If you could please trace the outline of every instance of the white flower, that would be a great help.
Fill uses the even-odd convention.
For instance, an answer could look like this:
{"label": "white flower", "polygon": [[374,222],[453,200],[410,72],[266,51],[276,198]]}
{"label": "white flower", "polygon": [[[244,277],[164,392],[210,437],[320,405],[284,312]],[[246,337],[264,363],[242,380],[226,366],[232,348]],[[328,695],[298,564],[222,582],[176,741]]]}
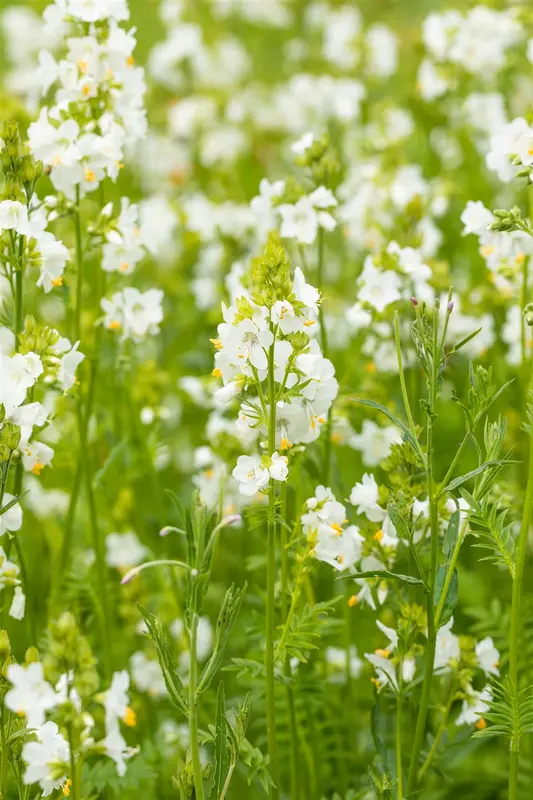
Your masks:
{"label": "white flower", "polygon": [[135,566],[141,563],[146,557],[148,552],[145,546],[141,544],[138,538],[134,532],[121,533],[111,533],[106,536],[106,562],[108,566],[120,569],[127,569]]}
{"label": "white flower", "polygon": [[121,332],[121,339],[130,339],[137,342],[145,338],[148,334],[153,335],[159,333],[159,325],[163,319],[162,303],[163,297],[163,291],[156,289],[152,289],[142,292],[133,287],[127,287],[121,291],[114,293],[111,299],[104,298],[101,302],[101,306],[104,312],[104,326],[110,330]]}
{"label": "white flower", "polygon": [[478,236],[487,232],[489,225],[494,222],[495,218],[491,211],[485,207],[481,201],[468,201],[465,209],[462,213],[460,218],[465,227],[463,233],[465,235],[472,233]]}
{"label": "white flower", "polygon": [[28,216],[27,207],[18,201],[6,200],[0,201],[0,232],[3,230],[14,230],[20,235],[25,235],[28,231]]}
{"label": "white flower", "polygon": [[269,468],[270,476],[274,479],[280,481],[286,481],[288,474],[288,458],[284,456],[280,456],[276,451],[272,455],[271,464]]}
{"label": "white flower", "polygon": [[62,384],[64,391],[68,391],[73,386],[76,381],[76,372],[78,365],[84,360],[85,355],[78,350],[80,342],[78,340],[72,347],[68,341],[68,350],[61,356],[58,372],[58,381]]}
{"label": "white flower", "polygon": [[32,472],[35,475],[39,476],[44,467],[50,464],[54,454],[54,450],[49,446],[41,442],[33,441],[26,446],[22,452],[22,462],[25,469]]}
{"label": "white flower", "polygon": [[434,666],[435,669],[448,668],[451,661],[457,661],[460,657],[460,650],[459,639],[451,631],[454,622],[452,617],[447,624],[439,629],[437,636],[436,648]]}
{"label": "white flower", "polygon": [[389,455],[391,448],[391,444],[401,443],[401,436],[396,426],[385,426],[383,429],[374,422],[370,420],[363,420],[361,434],[354,434],[350,441],[351,446],[360,451],[362,456],[363,463],[369,466],[376,466],[385,458]]}
{"label": "white flower", "polygon": [[121,777],[125,775],[127,767],[127,761],[137,753],[138,749],[128,747],[122,735],[118,726],[113,726],[107,732],[102,744],[106,755],[114,761],[116,768],[117,774]]}
{"label": "white flower", "polygon": [[475,725],[489,709],[492,698],[492,692],[490,686],[487,686],[480,692],[470,689],[468,696],[463,702],[462,709],[455,721],[455,725],[459,726],[464,725]]}
{"label": "white flower", "polygon": [[141,650],[132,655],[130,662],[130,666],[132,678],[139,691],[144,692],[153,697],[160,697],[166,695],[166,686],[164,678],[159,662],[153,659],[149,659]]}
{"label": "white flower", "polygon": [[242,495],[249,497],[253,496],[260,490],[267,486],[270,477],[268,469],[262,466],[258,458],[253,456],[239,456],[236,466],[232,472],[233,477],[239,482],[239,490]]}
{"label": "white flower", "polygon": [[58,726],[53,722],[49,721],[39,727],[36,732],[39,741],[29,741],[24,744],[22,750],[22,759],[27,766],[23,776],[24,785],[39,783],[44,797],[48,796],[55,790],[59,789],[65,782],[69,767],[70,750],[67,742],[59,732]]}
{"label": "white flower", "polygon": [[13,599],[10,608],[9,612],[9,616],[14,619],[21,620],[24,618],[25,612],[25,607],[26,599],[23,591],[20,586],[16,586],[14,592]]}
{"label": "white flower", "polygon": [[358,298],[360,302],[366,302],[376,310],[380,312],[384,311],[386,307],[400,298],[401,294],[399,290],[401,285],[401,278],[397,273],[391,270],[384,271],[377,268],[373,261],[372,257],[368,256],[365,260],[364,267],[360,279],[361,288],[359,289]]}
{"label": "white flower", "polygon": [[291,145],[291,150],[298,155],[303,156],[305,153],[312,145],[315,140],[315,135],[311,132],[306,132],[302,137]]}
{"label": "white flower", "polygon": [[395,650],[398,645],[398,634],[394,629],[387,626],[382,623],[378,620],[376,620],[376,624],[381,631],[385,634],[389,641],[386,649],[391,652]]}
{"label": "white flower", "polygon": [[487,637],[476,643],[475,651],[480,667],[487,676],[492,675],[499,675],[499,671],[500,653],[496,648],[491,637]]}
{"label": "white flower", "polygon": [[378,689],[380,689],[387,685],[391,687],[394,692],[398,692],[399,688],[395,665],[384,655],[377,653],[364,653],[365,657],[372,665],[375,668],[378,682]]}
{"label": "white flower", "polygon": [[375,522],[379,522],[384,519],[386,512],[379,506],[378,501],[379,493],[377,484],[373,475],[365,473],[360,483],[356,483],[352,489],[350,495],[350,503],[356,507],[358,514],[365,514],[370,521]]}
{"label": "white flower", "polygon": [[[7,510],[7,511],[0,515],[0,537],[8,531],[13,532],[17,531],[21,528],[23,516],[21,505],[17,502]],[[11,494],[5,491],[3,498],[2,507],[6,507],[15,497]]]}
{"label": "white flower", "polygon": [[39,258],[40,274],[37,285],[43,288],[46,293],[50,292],[53,288],[62,285],[62,278],[66,263],[69,257],[68,249],[50,233],[45,231],[40,233],[36,238],[37,250],[36,254]]}
{"label": "white flower", "polygon": [[328,647],[325,651],[325,660],[328,667],[328,680],[332,683],[338,684],[346,682],[348,675],[353,679],[359,678],[363,667],[363,661],[358,657],[356,645],[351,645],[348,651],[344,649],[335,647]]}
{"label": "white flower", "polygon": [[42,663],[34,662],[25,667],[15,663],[8,666],[7,673],[7,679],[14,685],[6,694],[4,702],[7,708],[17,714],[26,717],[27,728],[38,728],[45,722],[46,712],[54,708],[58,702],[54,688],[44,679]]}
{"label": "white flower", "polygon": [[128,691],[130,683],[129,673],[124,670],[113,674],[110,687],[105,693],[103,702],[104,702],[106,722],[106,729],[110,729],[116,725],[118,719],[129,722],[128,717],[131,713],[129,706],[129,698]]}

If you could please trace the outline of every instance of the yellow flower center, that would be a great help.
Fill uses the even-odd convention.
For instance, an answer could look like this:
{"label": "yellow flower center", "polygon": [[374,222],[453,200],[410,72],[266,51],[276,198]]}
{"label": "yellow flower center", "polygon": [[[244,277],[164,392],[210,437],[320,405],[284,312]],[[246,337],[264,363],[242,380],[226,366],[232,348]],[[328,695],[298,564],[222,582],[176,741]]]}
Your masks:
{"label": "yellow flower center", "polygon": [[125,711],[124,722],[128,727],[135,727],[137,719],[134,710],[128,706]]}
{"label": "yellow flower center", "polygon": [[94,171],[89,168],[86,168],[84,174],[85,180],[89,183],[95,182],[96,180],[96,175]]}
{"label": "yellow flower center", "polygon": [[107,327],[109,330],[113,330],[115,331],[120,330],[121,326],[120,322],[117,320],[113,320],[108,323]]}
{"label": "yellow flower center", "polygon": [[357,605],[359,601],[357,595],[353,595],[348,599],[347,603],[350,608],[351,608]]}
{"label": "yellow flower center", "polygon": [[220,339],[214,338],[216,339],[211,338],[209,341],[213,344],[216,349],[222,349],[223,347],[222,343],[221,343]]}
{"label": "yellow flower center", "polygon": [[72,783],[71,779],[67,779],[62,788],[62,792],[63,796],[67,797],[70,796],[70,788],[72,784]]}
{"label": "yellow flower center", "polygon": [[483,730],[487,727],[487,723],[485,719],[484,718],[480,718],[475,724],[475,728],[479,730]]}
{"label": "yellow flower center", "polygon": [[222,377],[222,373],[221,369],[217,367],[218,368],[213,369],[211,374],[213,377],[220,378]]}
{"label": "yellow flower center", "polygon": [[51,280],[51,282],[52,286],[56,288],[59,287],[61,287],[63,284],[63,279],[60,275],[60,277]]}
{"label": "yellow flower center", "polygon": [[121,262],[119,269],[121,272],[125,272],[128,270],[129,266],[128,262]]}
{"label": "yellow flower center", "polygon": [[41,462],[37,462],[32,466],[31,471],[34,475],[39,476],[44,468],[44,464],[40,463]]}
{"label": "yellow flower center", "polygon": [[383,539],[384,535],[384,534],[382,530],[378,530],[374,536],[375,537],[373,537],[375,541],[379,542]]}
{"label": "yellow flower center", "polygon": [[388,649],[384,649],[378,648],[375,652],[376,655],[384,658],[388,658],[390,656],[390,652]]}

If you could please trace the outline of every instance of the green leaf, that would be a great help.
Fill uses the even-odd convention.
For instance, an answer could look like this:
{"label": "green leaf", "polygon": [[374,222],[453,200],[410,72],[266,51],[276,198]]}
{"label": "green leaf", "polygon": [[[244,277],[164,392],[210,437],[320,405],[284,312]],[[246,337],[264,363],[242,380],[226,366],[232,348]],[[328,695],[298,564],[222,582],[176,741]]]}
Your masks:
{"label": "green leaf", "polygon": [[448,560],[451,556],[456,544],[459,533],[460,513],[457,509],[450,518],[444,539],[443,546],[443,551]]}
{"label": "green leaf", "polygon": [[188,705],[185,698],[184,687],[171,654],[166,643],[166,638],[159,622],[154,615],[150,614],[142,605],[138,606],[147,626],[149,636],[153,640],[156,647],[159,662],[164,678],[166,687],[172,703],[188,718]]}
{"label": "green leaf", "polygon": [[[394,573],[387,570],[372,570],[351,574],[350,577],[356,579],[361,578],[376,577],[384,579],[389,579],[398,580],[405,583],[424,586],[423,581],[416,577],[399,573]],[[341,576],[337,579],[339,579],[346,576]]]}
{"label": "green leaf", "polygon": [[439,493],[439,498],[446,493],[451,492],[474,477],[482,473],[489,468],[498,467],[512,463],[518,463],[505,459],[500,460],[494,460],[488,461],[467,473],[452,480],[447,486],[442,488]]}
{"label": "green leaf", "polygon": [[394,415],[384,406],[370,399],[352,398],[354,402],[379,410],[382,413],[394,424],[401,430],[404,440],[410,444],[415,453],[424,464],[425,462],[425,457],[418,441],[413,435],[405,423]]}
{"label": "green leaf", "polygon": [[199,695],[208,688],[223,659],[226,646],[233,627],[242,604],[243,598],[247,588],[246,582],[241,589],[236,590],[233,584],[226,592],[217,622],[213,652],[209,660],[203,670],[198,683],[197,694]]}
{"label": "green leaf", "polygon": [[214,800],[218,800],[222,792],[229,769],[230,761],[230,757],[227,738],[227,722],[225,708],[225,698],[224,683],[222,680],[218,685],[217,700],[217,706],[215,724],[215,759],[214,782],[211,794]]}
{"label": "green leaf", "polygon": [[[453,614],[458,598],[458,579],[457,570],[454,569],[439,622],[440,626],[445,625],[449,620]],[[436,608],[439,605],[444,587],[444,583],[448,572],[448,564],[444,565],[440,565],[437,569],[435,580],[434,603]]]}

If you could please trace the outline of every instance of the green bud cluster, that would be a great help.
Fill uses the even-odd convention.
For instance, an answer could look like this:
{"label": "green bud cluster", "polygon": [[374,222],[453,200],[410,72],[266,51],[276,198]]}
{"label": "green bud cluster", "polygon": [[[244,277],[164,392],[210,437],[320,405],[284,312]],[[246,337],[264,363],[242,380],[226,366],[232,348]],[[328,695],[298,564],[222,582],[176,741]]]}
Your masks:
{"label": "green bud cluster", "polygon": [[521,211],[518,206],[515,206],[509,210],[501,209],[494,210],[493,213],[496,218],[496,220],[489,226],[491,231],[498,232],[508,232],[516,230],[527,230],[527,224],[522,217]]}
{"label": "green bud cluster", "polygon": [[[21,427],[10,421],[6,421],[0,430],[0,462],[4,462],[8,461],[12,454],[19,446],[21,438]],[[2,405],[0,408],[5,417],[5,411]]]}
{"label": "green bud cluster", "polygon": [[251,275],[253,287],[253,293],[252,298],[257,305],[272,307],[277,301],[289,298],[292,292],[292,283],[290,271],[290,264],[283,246],[277,233],[270,233],[263,256],[254,258],[251,265]]}
{"label": "green bud cluster", "polygon": [[314,140],[310,146],[305,150],[304,154],[296,158],[296,163],[310,170],[312,176],[317,185],[323,185],[327,187],[335,186],[340,172],[340,163],[336,153],[329,141],[329,137],[327,135],[319,139]]}
{"label": "green bud cluster", "polygon": [[57,331],[53,329],[36,322],[33,316],[29,315],[25,318],[24,329],[19,336],[19,352],[23,354],[34,352],[41,355],[49,348],[56,344],[59,340],[59,335]]}
{"label": "green bud cluster", "polygon": [[12,120],[5,120],[0,127],[0,135],[3,145],[0,149],[0,167],[4,178],[0,194],[0,200],[16,200],[25,203],[27,199],[26,187],[33,186],[35,182],[42,174],[43,168],[41,162],[35,162],[33,158],[22,141],[20,135],[18,123]]}
{"label": "green bud cluster", "polygon": [[64,612],[58,620],[49,625],[47,637],[47,652],[43,662],[45,673],[52,683],[56,683],[62,674],[72,671],[75,677],[74,682],[75,687],[82,697],[92,696],[97,689],[99,680],[96,668],[96,661],[87,639],[81,633],[75,618],[71,612]]}
{"label": "green bud cluster", "polygon": [[533,326],[533,303],[529,303],[524,307],[523,313],[525,321],[528,326]]}

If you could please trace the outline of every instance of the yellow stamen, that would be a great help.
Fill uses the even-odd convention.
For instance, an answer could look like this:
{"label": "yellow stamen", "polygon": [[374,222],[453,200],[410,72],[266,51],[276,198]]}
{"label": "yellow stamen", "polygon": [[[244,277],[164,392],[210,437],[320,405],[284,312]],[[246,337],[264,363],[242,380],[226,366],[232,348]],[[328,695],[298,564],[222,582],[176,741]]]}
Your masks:
{"label": "yellow stamen", "polygon": [[124,163],[119,161],[116,163],[118,169],[121,170],[124,168]]}
{"label": "yellow stamen", "polygon": [[388,658],[390,655],[390,651],[387,649],[376,649],[375,654],[384,658]]}
{"label": "yellow stamen", "polygon": [[515,256],[515,262],[516,264],[521,265],[524,263],[525,259],[525,254],[521,252]]}
{"label": "yellow stamen", "polygon": [[126,726],[131,727],[135,727],[137,719],[134,710],[128,706],[125,711],[124,722]]}
{"label": "yellow stamen", "polygon": [[56,167],[57,166],[61,165],[62,161],[62,160],[61,156],[57,155],[53,161],[53,163]]}
{"label": "yellow stamen", "polygon": [[487,727],[487,723],[485,719],[484,718],[480,718],[475,724],[475,728],[479,730],[483,730]]}
{"label": "yellow stamen", "polygon": [[113,320],[108,323],[107,327],[109,330],[113,330],[115,331],[120,330],[121,326],[121,323],[117,320]]}
{"label": "yellow stamen", "polygon": [[528,152],[527,150],[528,155],[533,155],[533,147],[528,148]]}
{"label": "yellow stamen", "polygon": [[347,600],[347,605],[351,608],[357,605],[359,601],[357,595],[353,595]]}
{"label": "yellow stamen", "polygon": [[342,528],[339,524],[335,523],[333,523],[329,526],[338,534],[341,535],[343,532]]}
{"label": "yellow stamen", "polygon": [[61,287],[63,284],[63,279],[60,275],[59,277],[51,280],[51,283],[53,287]]}
{"label": "yellow stamen", "polygon": [[482,256],[486,258],[487,257],[491,255],[495,250],[495,246],[491,245],[487,246],[483,246],[480,248],[480,252]]}
{"label": "yellow stamen", "polygon": [[220,339],[214,338],[216,339],[211,338],[209,341],[213,344],[216,349],[221,349],[224,347],[223,346]]}
{"label": "yellow stamen", "polygon": [[213,377],[220,378],[222,377],[222,372],[220,368],[217,367],[213,369],[211,374]]}
{"label": "yellow stamen", "polygon": [[322,417],[318,417],[318,421],[320,424],[324,424],[326,420]]}
{"label": "yellow stamen", "polygon": [[125,272],[128,270],[129,266],[128,262],[121,262],[119,269],[121,272]]}
{"label": "yellow stamen", "polygon": [[374,374],[377,370],[375,363],[371,361],[365,367],[365,371],[370,374]]}
{"label": "yellow stamen", "polygon": [[384,534],[382,530],[378,530],[374,536],[375,537],[373,537],[375,541],[379,542],[383,539],[384,535]]}
{"label": "yellow stamen", "polygon": [[310,327],[315,324],[315,321],[313,320],[306,320],[302,323],[307,327]]}
{"label": "yellow stamen", "polygon": [[44,464],[40,463],[41,462],[37,462],[32,466],[31,471],[34,475],[39,476],[44,468]]}
{"label": "yellow stamen", "polygon": [[341,443],[343,440],[343,436],[339,433],[333,433],[331,436],[331,441],[337,444]]}
{"label": "yellow stamen", "polygon": [[290,442],[288,438],[284,437],[282,437],[280,441],[280,450],[284,451],[289,449],[293,447],[292,443]]}
{"label": "yellow stamen", "polygon": [[379,689],[381,685],[380,681],[376,678],[375,679],[374,677],[370,679],[370,682],[375,685],[376,688]]}
{"label": "yellow stamen", "polygon": [[87,71],[88,65],[87,61],[80,59],[77,63],[79,68],[82,73],[84,73]]}
{"label": "yellow stamen", "polygon": [[134,64],[135,62],[134,57],[130,55],[126,60],[126,62],[127,66],[131,68]]}
{"label": "yellow stamen", "polygon": [[207,469],[204,473],[207,479],[212,479],[214,474],[213,470],[211,469]]}
{"label": "yellow stamen", "polygon": [[342,565],[344,561],[344,557],[343,555],[339,555],[336,560],[337,560],[338,563]]}
{"label": "yellow stamen", "polygon": [[62,792],[63,796],[67,797],[70,796],[70,788],[72,784],[71,778],[67,779],[62,788]]}
{"label": "yellow stamen", "polygon": [[88,97],[90,93],[90,86],[87,84],[85,84],[82,88],[82,94],[84,97]]}
{"label": "yellow stamen", "polygon": [[84,174],[85,180],[90,183],[97,181],[96,180],[96,175],[94,171],[88,168],[86,168]]}
{"label": "yellow stamen", "polygon": [[22,717],[22,718],[26,716],[26,712],[23,710],[20,709],[15,712],[17,716]]}

